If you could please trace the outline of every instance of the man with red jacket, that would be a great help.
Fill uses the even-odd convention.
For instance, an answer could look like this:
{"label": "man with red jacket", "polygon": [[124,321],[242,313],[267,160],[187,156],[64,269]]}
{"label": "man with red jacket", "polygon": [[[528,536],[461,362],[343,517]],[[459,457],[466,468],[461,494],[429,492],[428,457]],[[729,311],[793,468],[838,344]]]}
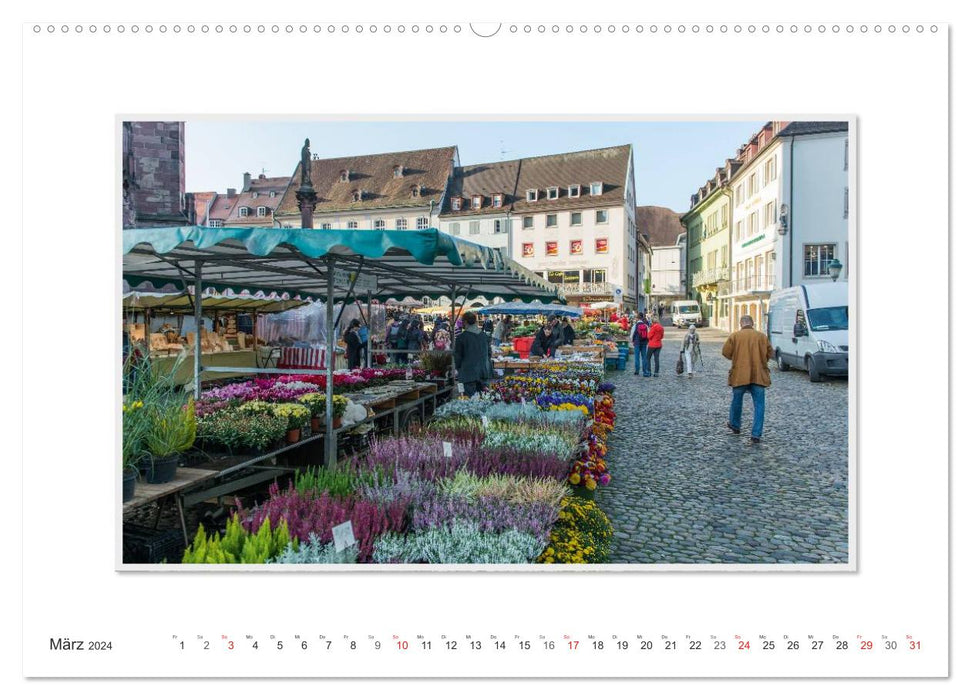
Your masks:
{"label": "man with red jacket", "polygon": [[659,376],[659,356],[662,345],[662,341],[664,334],[664,330],[659,321],[659,317],[655,315],[650,319],[652,321],[648,330],[647,357],[643,376],[648,377],[652,376],[649,368],[653,357],[654,370],[653,376]]}

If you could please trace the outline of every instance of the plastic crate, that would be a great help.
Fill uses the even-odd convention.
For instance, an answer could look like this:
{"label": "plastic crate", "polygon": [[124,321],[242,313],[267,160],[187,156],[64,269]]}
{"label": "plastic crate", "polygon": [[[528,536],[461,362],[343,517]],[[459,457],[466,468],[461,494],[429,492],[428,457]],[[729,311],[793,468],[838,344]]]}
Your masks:
{"label": "plastic crate", "polygon": [[613,370],[617,370],[619,367],[620,358],[607,358],[605,362],[606,364],[606,370],[610,371]]}
{"label": "plastic crate", "polygon": [[185,550],[185,545],[182,533],[179,529],[158,530],[133,523],[125,523],[123,527],[123,563],[138,564],[153,564],[165,561],[169,563],[180,563]]}
{"label": "plastic crate", "polygon": [[627,358],[624,354],[617,360],[617,369],[621,371],[626,370]]}

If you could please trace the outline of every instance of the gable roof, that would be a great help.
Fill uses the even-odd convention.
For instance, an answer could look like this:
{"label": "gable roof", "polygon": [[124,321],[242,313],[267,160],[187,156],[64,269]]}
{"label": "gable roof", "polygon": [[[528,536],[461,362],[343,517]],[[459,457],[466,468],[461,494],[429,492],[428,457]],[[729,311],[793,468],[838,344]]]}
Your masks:
{"label": "gable roof", "polygon": [[637,231],[646,236],[651,246],[668,246],[675,245],[678,236],[685,231],[680,219],[681,215],[668,208],[656,206],[638,206],[636,210],[636,223]]}
{"label": "gable roof", "polygon": [[807,135],[848,131],[848,122],[844,121],[795,121],[790,123],[777,134],[778,137]]}
{"label": "gable roof", "polygon": [[[455,168],[441,215],[444,218],[486,214],[493,212],[510,212],[515,199],[521,161],[517,160],[505,161],[465,166]],[[482,195],[484,199],[482,209],[472,209],[472,199],[473,195]],[[503,204],[500,208],[492,206],[491,195],[503,193]],[[451,197],[463,197],[462,208],[457,211],[452,210]]]}
{"label": "gable roof", "polygon": [[[272,226],[273,214],[278,208],[290,181],[290,177],[277,177],[269,178],[262,175],[255,179],[251,180],[249,189],[243,191],[236,197],[236,204],[225,224],[252,227],[261,226]],[[238,209],[244,206],[249,208],[249,215],[244,217],[239,216]],[[267,214],[261,217],[257,215],[258,207],[267,207]]]}
{"label": "gable roof", "polygon": [[229,195],[220,193],[215,196],[209,211],[209,218],[219,220],[225,221],[231,218],[236,213],[236,203],[238,199],[238,195]]}
{"label": "gable roof", "polygon": [[[619,146],[528,158],[522,159],[519,180],[512,209],[519,212],[541,211],[574,207],[578,208],[622,204],[625,198],[625,189],[632,147],[628,144]],[[567,198],[568,186],[581,185],[581,195],[576,198]],[[602,195],[590,195],[590,184],[597,182],[603,183]],[[554,186],[560,187],[559,197],[551,200],[547,198],[547,188]],[[538,200],[531,202],[527,201],[527,192],[530,188],[538,191]]]}
{"label": "gable roof", "polygon": [[[437,200],[445,193],[457,150],[455,146],[440,148],[315,160],[311,161],[311,179],[318,198],[315,213],[354,210],[366,210],[386,208],[426,206],[431,199]],[[277,211],[278,215],[300,215],[295,192],[300,185],[301,167],[298,162],[290,184]],[[394,178],[394,167],[403,166],[403,177]],[[412,197],[412,188],[417,185],[422,189],[418,198]],[[348,170],[350,180],[341,183],[341,173]],[[354,200],[354,190],[365,193],[358,202]]]}

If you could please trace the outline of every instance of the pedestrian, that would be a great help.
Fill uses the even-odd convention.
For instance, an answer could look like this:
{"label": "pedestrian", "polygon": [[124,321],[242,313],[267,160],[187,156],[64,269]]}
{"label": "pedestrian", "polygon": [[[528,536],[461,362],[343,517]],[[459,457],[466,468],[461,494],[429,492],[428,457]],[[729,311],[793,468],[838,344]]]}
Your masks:
{"label": "pedestrian", "polygon": [[665,306],[663,302],[661,302],[658,306],[657,315],[659,322],[662,317],[663,319],[664,310]]}
{"label": "pedestrian", "polygon": [[369,328],[367,324],[362,322],[358,332],[362,347],[361,354],[361,365],[368,365],[368,350]]}
{"label": "pedestrian", "polygon": [[555,349],[553,333],[553,329],[548,325],[543,325],[537,332],[534,338],[530,351],[530,356],[541,357],[551,356]]}
{"label": "pedestrian", "polygon": [[510,335],[513,329],[514,324],[511,315],[506,315],[503,322],[504,324],[504,330],[501,339],[503,343],[507,343],[510,339]]}
{"label": "pedestrian", "polygon": [[422,323],[419,317],[415,316],[410,322],[408,328],[406,336],[406,349],[408,350],[407,359],[409,363],[414,361],[418,353],[422,348],[426,340],[426,335],[424,331]]}
{"label": "pedestrian", "polygon": [[626,333],[630,328],[630,322],[626,314],[622,316],[621,315],[619,323],[622,330]]}
{"label": "pedestrian", "polygon": [[[509,317],[500,317],[498,322],[497,322],[492,330],[492,344],[498,348],[501,344],[507,332],[506,319]],[[482,328],[485,332],[485,327]]]}
{"label": "pedestrian", "polygon": [[468,311],[462,315],[464,331],[455,338],[454,362],[457,372],[457,381],[463,385],[463,395],[471,397],[484,389],[490,380],[492,375],[490,347],[487,337],[476,324],[476,316],[474,312]]}
{"label": "pedestrian", "polygon": [[692,379],[694,371],[700,371],[702,368],[702,363],[700,345],[700,339],[696,331],[696,326],[691,324],[682,342],[681,355],[684,362],[684,369],[688,377]]}
{"label": "pedestrian", "polygon": [[576,334],[574,329],[570,323],[568,318],[564,316],[562,324],[562,329],[563,345],[567,346],[571,346],[575,343]]}
{"label": "pedestrian", "polygon": [[653,377],[659,376],[659,368],[660,362],[659,358],[664,334],[664,330],[657,316],[653,316],[651,320],[650,326],[648,330],[647,359],[646,365],[644,371],[644,376],[648,377],[652,376],[650,369],[651,360],[653,359]]}
{"label": "pedestrian", "polygon": [[359,333],[359,329],[361,325],[359,319],[353,319],[342,337],[346,345],[346,353],[348,369],[354,370],[359,368],[361,364],[361,355],[362,345]]}
{"label": "pedestrian", "polygon": [[487,337],[491,337],[494,331],[494,323],[491,318],[492,317],[487,317],[482,325],[482,330],[486,335]]}
{"label": "pedestrian", "polygon": [[553,347],[550,355],[554,354],[557,349],[564,344],[563,328],[558,317],[553,317],[551,326],[553,339]]}
{"label": "pedestrian", "polygon": [[450,340],[449,333],[446,328],[441,328],[434,332],[434,348],[439,351],[449,350]]}
{"label": "pedestrian", "polygon": [[643,312],[639,312],[633,327],[630,338],[634,354],[634,375],[638,376],[643,368],[644,376],[649,376],[647,358],[647,351],[649,336],[649,327]]}
{"label": "pedestrian", "polygon": [[751,316],[743,315],[740,319],[740,329],[732,333],[725,342],[721,354],[732,362],[727,381],[732,388],[732,399],[728,427],[735,435],[741,432],[741,422],[742,402],[745,393],[751,393],[754,407],[754,412],[751,439],[752,443],[760,443],[762,434],[765,408],[765,388],[771,385],[768,362],[772,355],[771,345],[766,335],[754,329],[754,322]]}

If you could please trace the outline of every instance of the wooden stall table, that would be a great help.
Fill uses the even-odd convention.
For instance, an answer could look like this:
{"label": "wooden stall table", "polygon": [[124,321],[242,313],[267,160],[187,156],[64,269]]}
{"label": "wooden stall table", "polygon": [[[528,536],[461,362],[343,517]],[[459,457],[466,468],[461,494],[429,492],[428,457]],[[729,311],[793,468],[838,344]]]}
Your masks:
{"label": "wooden stall table", "polygon": [[[176,477],[171,481],[161,484],[137,483],[134,497],[128,501],[123,503],[123,517],[138,508],[170,497],[175,500],[185,544],[188,546],[189,542],[184,515],[184,495],[186,490],[200,485],[206,481],[218,477],[218,471],[209,469],[187,468],[179,468],[176,472]],[[161,514],[161,506],[159,506],[159,515],[156,519],[155,527],[157,528],[159,518]]]}
{"label": "wooden stall table", "polygon": [[[201,358],[203,367],[207,366],[220,367],[238,367],[242,368],[265,367],[269,364],[258,364],[256,351],[250,349],[225,352],[203,353]],[[152,362],[162,372],[168,374],[175,370],[174,379],[178,386],[191,385],[193,381],[194,361],[192,353],[188,353],[183,358],[180,364],[176,367],[179,358],[175,356],[153,357]],[[229,373],[212,373],[203,371],[201,377],[203,381],[251,376],[253,372]]]}

